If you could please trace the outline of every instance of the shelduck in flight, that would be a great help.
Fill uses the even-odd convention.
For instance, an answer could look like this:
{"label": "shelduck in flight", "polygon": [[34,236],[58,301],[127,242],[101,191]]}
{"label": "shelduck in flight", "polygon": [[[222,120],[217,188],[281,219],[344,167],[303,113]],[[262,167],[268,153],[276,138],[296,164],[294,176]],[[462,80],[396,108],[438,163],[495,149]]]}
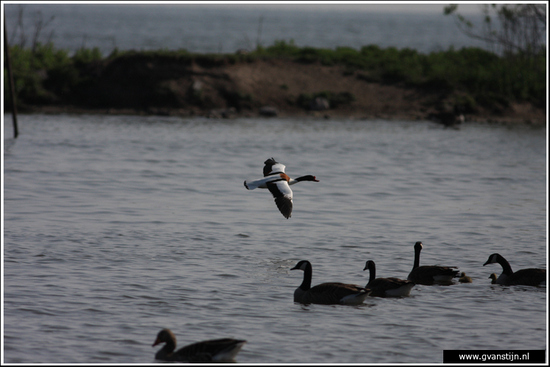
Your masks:
{"label": "shelduck in flight", "polygon": [[265,165],[263,169],[264,178],[250,181],[245,180],[244,185],[248,190],[252,190],[256,188],[266,188],[272,193],[275,202],[278,208],[284,217],[288,219],[291,215],[293,204],[293,193],[290,187],[292,185],[302,181],[310,181],[319,182],[315,176],[309,175],[302,176],[295,179],[290,178],[285,172],[285,165],[282,164],[275,161],[273,157],[264,162]]}

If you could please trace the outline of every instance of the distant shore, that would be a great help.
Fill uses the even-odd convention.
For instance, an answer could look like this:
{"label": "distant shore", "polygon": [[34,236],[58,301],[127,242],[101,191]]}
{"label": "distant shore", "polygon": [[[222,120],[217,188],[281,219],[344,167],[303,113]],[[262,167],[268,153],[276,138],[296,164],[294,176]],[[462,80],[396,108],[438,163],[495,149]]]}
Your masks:
{"label": "distant shore", "polygon": [[[205,67],[195,63],[183,66],[160,59],[122,60],[103,69],[91,89],[79,92],[87,95],[87,103],[78,105],[65,103],[63,97],[56,103],[21,105],[18,109],[20,113],[73,114],[127,114],[131,115],[200,116],[212,118],[229,118],[262,116],[339,118],[401,120],[426,120],[446,103],[445,96],[435,91],[424,91],[398,84],[387,84],[371,81],[362,71],[351,71],[344,66],[315,63],[306,64],[280,58],[223,64]],[[485,121],[542,125],[546,123],[546,111],[527,103],[513,103],[508,106],[490,110],[481,108],[464,114],[465,121]]]}

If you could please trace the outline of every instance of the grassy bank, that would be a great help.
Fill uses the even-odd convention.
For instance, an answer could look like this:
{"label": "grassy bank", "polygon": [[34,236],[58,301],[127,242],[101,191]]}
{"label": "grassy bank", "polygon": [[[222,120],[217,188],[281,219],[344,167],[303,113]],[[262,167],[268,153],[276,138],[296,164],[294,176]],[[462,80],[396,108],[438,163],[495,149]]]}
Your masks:
{"label": "grassy bank", "polygon": [[[528,103],[543,110],[546,105],[546,55],[543,53],[534,58],[527,58],[519,54],[500,56],[478,48],[452,49],[424,54],[411,49],[381,48],[374,45],[364,46],[360,50],[344,47],[329,49],[296,46],[293,42],[279,41],[268,47],[259,47],[254,51],[231,54],[194,54],[185,50],[133,51],[114,51],[108,56],[102,56],[98,49],[82,49],[70,56],[68,51],[55,48],[52,44],[40,45],[34,50],[10,47],[17,100],[19,106],[69,105],[85,108],[136,107],[147,101],[148,106],[170,107],[174,108],[194,105],[199,108],[216,108],[216,101],[200,95],[204,90],[186,89],[176,93],[174,87],[167,87],[167,80],[176,80],[183,75],[191,75],[194,65],[208,70],[269,60],[282,60],[302,65],[319,65],[342,68],[342,75],[353,75],[366,83],[392,85],[440,95],[466,113],[475,113],[479,108],[499,110],[513,103]],[[238,108],[246,108],[246,101],[254,99],[228,86],[221,93],[225,106],[237,104]],[[316,94],[336,97],[349,104],[356,98],[349,92],[332,93],[329,86]],[[288,103],[307,108],[304,100],[314,95],[303,92]],[[9,106],[9,87],[5,82],[5,106]],[[125,94],[123,99],[114,93]]]}

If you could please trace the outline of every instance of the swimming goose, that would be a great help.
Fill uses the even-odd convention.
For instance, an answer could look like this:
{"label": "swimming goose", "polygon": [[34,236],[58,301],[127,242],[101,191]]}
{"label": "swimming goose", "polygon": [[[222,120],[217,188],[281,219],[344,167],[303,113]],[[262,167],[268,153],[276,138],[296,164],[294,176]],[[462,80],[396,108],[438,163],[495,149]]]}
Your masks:
{"label": "swimming goose", "polygon": [[490,280],[491,278],[491,284],[496,284],[497,282],[497,277],[496,273],[491,273],[489,277]]}
{"label": "swimming goose", "polygon": [[311,287],[312,273],[312,266],[310,262],[306,260],[302,260],[294,267],[289,270],[299,269],[304,271],[304,276],[302,284],[294,291],[294,302],[298,302],[304,304],[334,304],[357,305],[361,305],[371,291],[357,285],[334,282],[328,283],[324,283]]}
{"label": "swimming goose", "polygon": [[155,359],[166,361],[191,362],[234,362],[236,356],[246,341],[227,338],[209,340],[194,343],[184,347],[175,352],[176,344],[176,338],[170,329],[163,329],[158,334],[153,346],[155,346],[161,343],[166,343],[155,355]]}
{"label": "swimming goose", "polygon": [[415,256],[413,268],[409,274],[407,279],[417,284],[429,285],[438,284],[445,284],[447,285],[452,284],[452,279],[458,274],[458,270],[453,270],[457,267],[431,266],[419,266],[420,252],[423,247],[422,242],[419,241],[414,244]]}
{"label": "swimming goose", "polygon": [[459,280],[460,283],[472,283],[472,278],[468,276],[463,272],[461,272],[458,280]]}
{"label": "swimming goose", "polygon": [[309,175],[302,176],[294,179],[285,174],[285,165],[282,164],[275,161],[273,157],[264,162],[265,165],[263,169],[264,178],[250,181],[245,180],[244,185],[248,190],[252,190],[256,188],[267,188],[272,194],[278,208],[284,217],[288,219],[291,215],[293,204],[293,193],[290,187],[292,185],[302,181],[310,181],[319,182],[315,176]]}
{"label": "swimming goose", "polygon": [[409,296],[411,290],[415,285],[412,281],[399,279],[394,277],[386,278],[376,278],[376,270],[374,261],[368,260],[363,270],[363,271],[369,269],[370,273],[370,277],[366,287],[372,290],[370,296],[383,297],[398,297]]}
{"label": "swimming goose", "polygon": [[496,280],[496,284],[509,285],[525,285],[536,286],[543,285],[546,281],[546,269],[532,268],[524,269],[513,272],[509,262],[504,257],[497,253],[490,255],[487,261],[483,265],[483,266],[494,263],[498,263],[502,266],[503,272]]}

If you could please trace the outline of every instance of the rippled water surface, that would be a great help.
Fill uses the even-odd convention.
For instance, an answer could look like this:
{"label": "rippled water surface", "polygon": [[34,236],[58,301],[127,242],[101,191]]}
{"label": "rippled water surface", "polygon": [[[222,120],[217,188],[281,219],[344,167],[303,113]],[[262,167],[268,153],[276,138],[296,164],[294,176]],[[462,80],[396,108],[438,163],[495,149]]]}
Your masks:
{"label": "rippled water surface", "polygon": [[[249,340],[237,358],[240,363],[441,363],[444,349],[545,349],[547,344],[546,288],[491,286],[488,274],[502,271],[497,264],[482,266],[492,252],[500,252],[515,269],[547,266],[546,227],[546,129],[467,123],[457,131],[426,122],[269,119],[220,120],[117,116],[22,115],[19,138],[11,139],[10,119],[6,119],[4,147],[4,362],[9,363],[151,363],[156,349],[150,346],[160,328],[172,328],[180,345],[209,338],[234,337]],[[332,280],[366,285],[369,275],[362,271],[366,260],[375,260],[379,276],[406,277],[412,266],[414,241],[424,242],[421,264],[455,265],[472,277],[474,283],[449,286],[416,286],[407,299],[370,299],[361,307],[293,304],[292,295],[304,273],[288,270],[303,258],[313,263],[313,284]],[[307,182],[294,186],[294,212],[288,221],[280,214],[267,190],[246,191],[242,180],[262,177],[263,161],[272,156],[287,166],[289,176],[316,175],[320,183]]]}

